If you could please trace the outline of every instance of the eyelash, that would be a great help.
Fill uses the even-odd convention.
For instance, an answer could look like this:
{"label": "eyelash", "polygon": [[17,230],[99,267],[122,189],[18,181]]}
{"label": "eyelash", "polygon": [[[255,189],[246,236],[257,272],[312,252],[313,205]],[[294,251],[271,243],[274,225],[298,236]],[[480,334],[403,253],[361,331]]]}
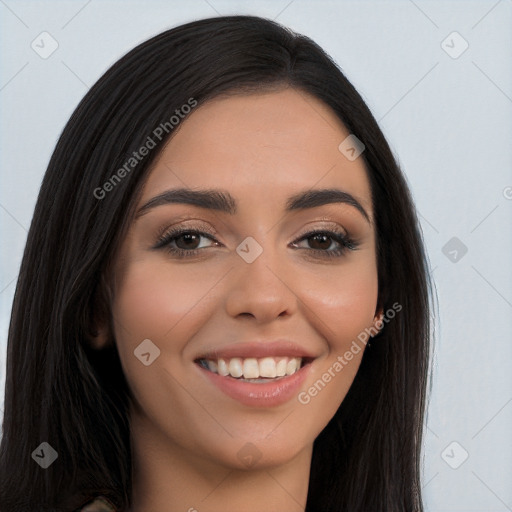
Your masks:
{"label": "eyelash", "polygon": [[[293,244],[313,237],[320,234],[325,235],[339,243],[341,247],[334,250],[309,249],[322,258],[335,258],[344,256],[347,250],[356,250],[359,246],[351,237],[340,231],[332,230],[315,230],[306,233],[296,240]],[[213,235],[205,232],[193,229],[177,228],[161,235],[158,239],[157,243],[154,249],[164,249],[172,255],[178,258],[190,258],[198,255],[205,248],[188,250],[170,247],[171,243],[185,234],[191,234],[203,236],[215,242],[217,242]]]}

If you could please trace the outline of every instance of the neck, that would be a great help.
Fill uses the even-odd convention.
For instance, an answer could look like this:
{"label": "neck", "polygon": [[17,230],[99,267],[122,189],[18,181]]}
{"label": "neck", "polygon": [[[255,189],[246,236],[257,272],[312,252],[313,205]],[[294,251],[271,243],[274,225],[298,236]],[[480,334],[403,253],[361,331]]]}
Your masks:
{"label": "neck", "polygon": [[312,444],[300,452],[295,458],[280,466],[261,468],[252,470],[226,466],[200,457],[176,444],[145,419],[136,415],[132,415],[132,504],[128,512],[216,512],[220,510],[242,510],[246,512],[280,512],[284,510],[288,512],[305,512],[312,454]]}

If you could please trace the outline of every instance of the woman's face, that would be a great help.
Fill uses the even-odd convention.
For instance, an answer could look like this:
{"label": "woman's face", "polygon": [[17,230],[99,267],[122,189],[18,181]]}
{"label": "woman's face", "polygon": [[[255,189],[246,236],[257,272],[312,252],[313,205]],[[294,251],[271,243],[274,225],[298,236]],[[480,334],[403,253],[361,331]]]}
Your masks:
{"label": "woman's face", "polygon": [[[361,332],[375,324],[378,282],[370,188],[362,158],[350,160],[337,148],[349,133],[329,108],[313,97],[289,88],[279,92],[218,98],[194,109],[159,156],[146,183],[136,211],[147,205],[134,220],[118,254],[115,267],[116,284],[113,305],[114,335],[125,374],[134,397],[131,419],[148,442],[167,446],[171,453],[232,468],[267,467],[283,464],[312,448],[312,443],[340,406],[357,372],[363,352],[353,350],[350,362],[345,356]],[[178,189],[219,192],[202,205],[180,202],[186,194],[171,197],[170,192]],[[346,202],[347,195],[312,195],[327,188],[349,194],[357,203]],[[248,377],[260,376],[261,383],[234,379],[241,372]],[[294,373],[295,358],[302,356],[301,369]],[[166,234],[178,229],[186,233],[176,234],[165,242]],[[273,379],[287,370],[292,375]],[[222,194],[230,200],[218,201]],[[347,238],[346,246],[337,240]]]}

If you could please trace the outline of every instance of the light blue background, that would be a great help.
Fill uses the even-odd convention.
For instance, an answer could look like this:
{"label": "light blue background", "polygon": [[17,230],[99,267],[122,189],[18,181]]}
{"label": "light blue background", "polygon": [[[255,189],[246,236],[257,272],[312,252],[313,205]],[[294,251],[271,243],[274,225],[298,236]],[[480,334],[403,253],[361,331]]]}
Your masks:
{"label": "light blue background", "polygon": [[[87,90],[112,63],[137,44],[166,29],[196,19],[224,14],[247,13],[269,17],[311,37],[332,55],[367,102],[388,139],[408,179],[417,204],[439,299],[439,316],[435,319],[436,343],[433,364],[434,376],[425,437],[423,487],[428,511],[512,511],[512,330],[511,216],[512,212],[512,67],[512,1],[348,1],[262,0],[243,3],[229,0],[159,1],[0,1],[0,51],[1,55],[0,104],[1,111],[0,192],[1,267],[0,282],[0,407],[3,403],[7,330],[18,270],[40,183],[58,136],[75,107]],[[48,31],[60,46],[48,59],[42,59],[30,46],[42,31]],[[440,45],[455,30],[466,40],[470,47],[456,59],[451,58]],[[441,248],[454,236],[466,245],[469,251],[455,264],[444,255]],[[466,453],[470,456],[458,469],[450,468]]]}

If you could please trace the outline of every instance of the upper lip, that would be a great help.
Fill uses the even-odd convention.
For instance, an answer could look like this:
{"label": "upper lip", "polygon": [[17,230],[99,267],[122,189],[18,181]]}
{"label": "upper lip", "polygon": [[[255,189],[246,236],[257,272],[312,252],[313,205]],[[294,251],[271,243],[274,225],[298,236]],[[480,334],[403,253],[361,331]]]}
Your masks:
{"label": "upper lip", "polygon": [[316,357],[312,352],[300,346],[294,342],[286,340],[268,340],[264,341],[254,341],[224,345],[212,348],[206,350],[196,357],[196,360],[205,359],[215,360],[217,359],[246,358],[283,357],[301,357],[305,359],[312,359]]}

